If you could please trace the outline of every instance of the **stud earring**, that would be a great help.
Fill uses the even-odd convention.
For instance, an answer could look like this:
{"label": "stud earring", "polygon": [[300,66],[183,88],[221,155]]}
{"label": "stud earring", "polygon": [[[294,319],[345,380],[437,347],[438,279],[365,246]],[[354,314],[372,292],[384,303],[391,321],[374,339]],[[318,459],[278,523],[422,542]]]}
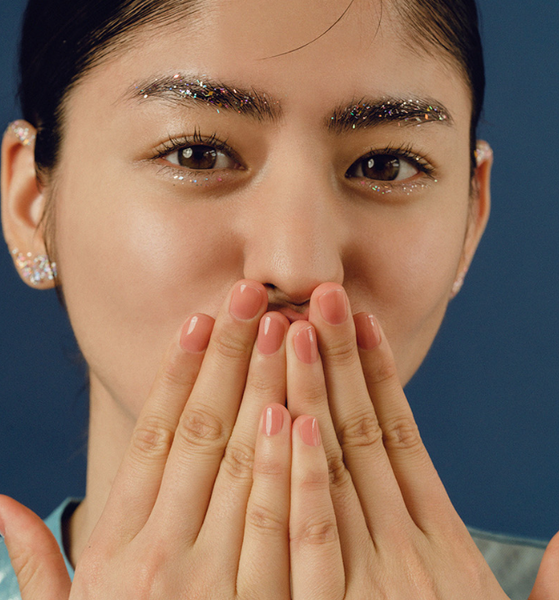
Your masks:
{"label": "stud earring", "polygon": [[32,132],[32,131],[26,122],[18,120],[11,123],[8,128],[11,132],[15,134],[19,141],[23,146],[27,146],[34,142],[36,138],[36,134]]}
{"label": "stud earring", "polygon": [[451,289],[451,298],[454,298],[460,291],[463,286],[464,283],[467,270],[463,270],[458,276],[454,282],[453,285]]}
{"label": "stud earring", "polygon": [[493,155],[493,152],[490,145],[484,141],[478,141],[476,145],[475,156],[476,161],[476,165],[479,166],[483,162]]}
{"label": "stud earring", "polygon": [[47,281],[53,281],[57,276],[57,268],[55,262],[51,262],[46,254],[41,254],[34,257],[31,253],[24,254],[15,247],[11,252],[15,262],[16,266],[20,271],[23,278],[29,281],[32,285],[37,286]]}

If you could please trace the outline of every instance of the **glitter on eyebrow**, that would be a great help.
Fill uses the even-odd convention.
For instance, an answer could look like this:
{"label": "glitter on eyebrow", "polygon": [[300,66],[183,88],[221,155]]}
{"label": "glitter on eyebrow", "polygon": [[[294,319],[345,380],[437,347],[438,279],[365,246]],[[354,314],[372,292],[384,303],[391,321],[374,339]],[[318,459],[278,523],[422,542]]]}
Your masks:
{"label": "glitter on eyebrow", "polygon": [[208,83],[201,79],[190,80],[178,73],[169,78],[157,79],[145,88],[135,87],[138,95],[145,99],[152,97],[181,97],[201,101],[214,107],[218,113],[224,109],[233,110],[240,114],[249,114],[261,118],[273,118],[279,113],[278,102],[270,102],[264,93],[240,92],[235,88],[213,83]]}
{"label": "glitter on eyebrow", "polygon": [[359,101],[343,108],[336,109],[330,119],[329,128],[341,130],[363,128],[374,125],[383,121],[396,122],[400,125],[421,125],[427,122],[452,122],[449,114],[445,109],[432,103],[427,103],[417,99],[389,100],[382,100],[377,103]]}

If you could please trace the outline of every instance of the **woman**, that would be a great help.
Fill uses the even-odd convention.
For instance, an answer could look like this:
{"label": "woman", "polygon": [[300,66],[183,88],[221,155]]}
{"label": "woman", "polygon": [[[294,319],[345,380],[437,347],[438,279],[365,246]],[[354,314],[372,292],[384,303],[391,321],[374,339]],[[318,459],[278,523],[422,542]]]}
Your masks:
{"label": "woman", "polygon": [[[506,597],[453,508],[421,442],[402,389],[422,361],[472,259],[489,214],[490,148],[474,140],[483,94],[483,68],[474,6],[469,3],[406,3],[373,1],[289,3],[120,2],[68,3],[30,2],[22,49],[24,121],[9,127],[3,146],[2,212],[5,236],[23,280],[38,288],[58,284],[89,369],[91,408],[87,497],[64,514],[66,555],[77,571],[72,585],[56,542],[35,515],[8,498],[0,501],[0,524],[24,598],[223,598]],[[553,544],[546,554],[532,598],[549,598],[558,587]]]}

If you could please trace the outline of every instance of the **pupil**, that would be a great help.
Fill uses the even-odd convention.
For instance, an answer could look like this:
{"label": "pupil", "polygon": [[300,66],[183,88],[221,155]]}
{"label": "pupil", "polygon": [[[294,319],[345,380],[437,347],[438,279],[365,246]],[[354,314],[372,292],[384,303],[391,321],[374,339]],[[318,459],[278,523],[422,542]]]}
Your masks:
{"label": "pupil", "polygon": [[215,149],[209,146],[198,145],[194,146],[190,146],[181,150],[179,153],[179,163],[180,165],[190,169],[197,170],[210,169],[214,167],[217,159],[217,153]]}
{"label": "pupil", "polygon": [[397,157],[386,155],[377,155],[368,159],[363,169],[364,176],[372,179],[386,181],[391,181],[396,179],[399,173],[400,167],[400,162]]}

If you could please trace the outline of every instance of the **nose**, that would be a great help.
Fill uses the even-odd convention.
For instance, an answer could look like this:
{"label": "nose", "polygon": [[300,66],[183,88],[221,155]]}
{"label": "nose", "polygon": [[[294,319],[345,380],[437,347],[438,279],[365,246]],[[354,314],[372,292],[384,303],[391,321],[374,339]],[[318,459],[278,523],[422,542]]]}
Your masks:
{"label": "nose", "polygon": [[343,253],[344,237],[344,226],[335,192],[327,182],[327,177],[310,178],[295,168],[291,173],[283,172],[282,176],[271,178],[259,188],[257,197],[252,198],[248,204],[250,213],[245,215],[244,277],[262,282],[268,289],[271,302],[284,302],[299,305],[308,302],[313,291],[321,282],[332,281],[342,284],[344,279]]}

